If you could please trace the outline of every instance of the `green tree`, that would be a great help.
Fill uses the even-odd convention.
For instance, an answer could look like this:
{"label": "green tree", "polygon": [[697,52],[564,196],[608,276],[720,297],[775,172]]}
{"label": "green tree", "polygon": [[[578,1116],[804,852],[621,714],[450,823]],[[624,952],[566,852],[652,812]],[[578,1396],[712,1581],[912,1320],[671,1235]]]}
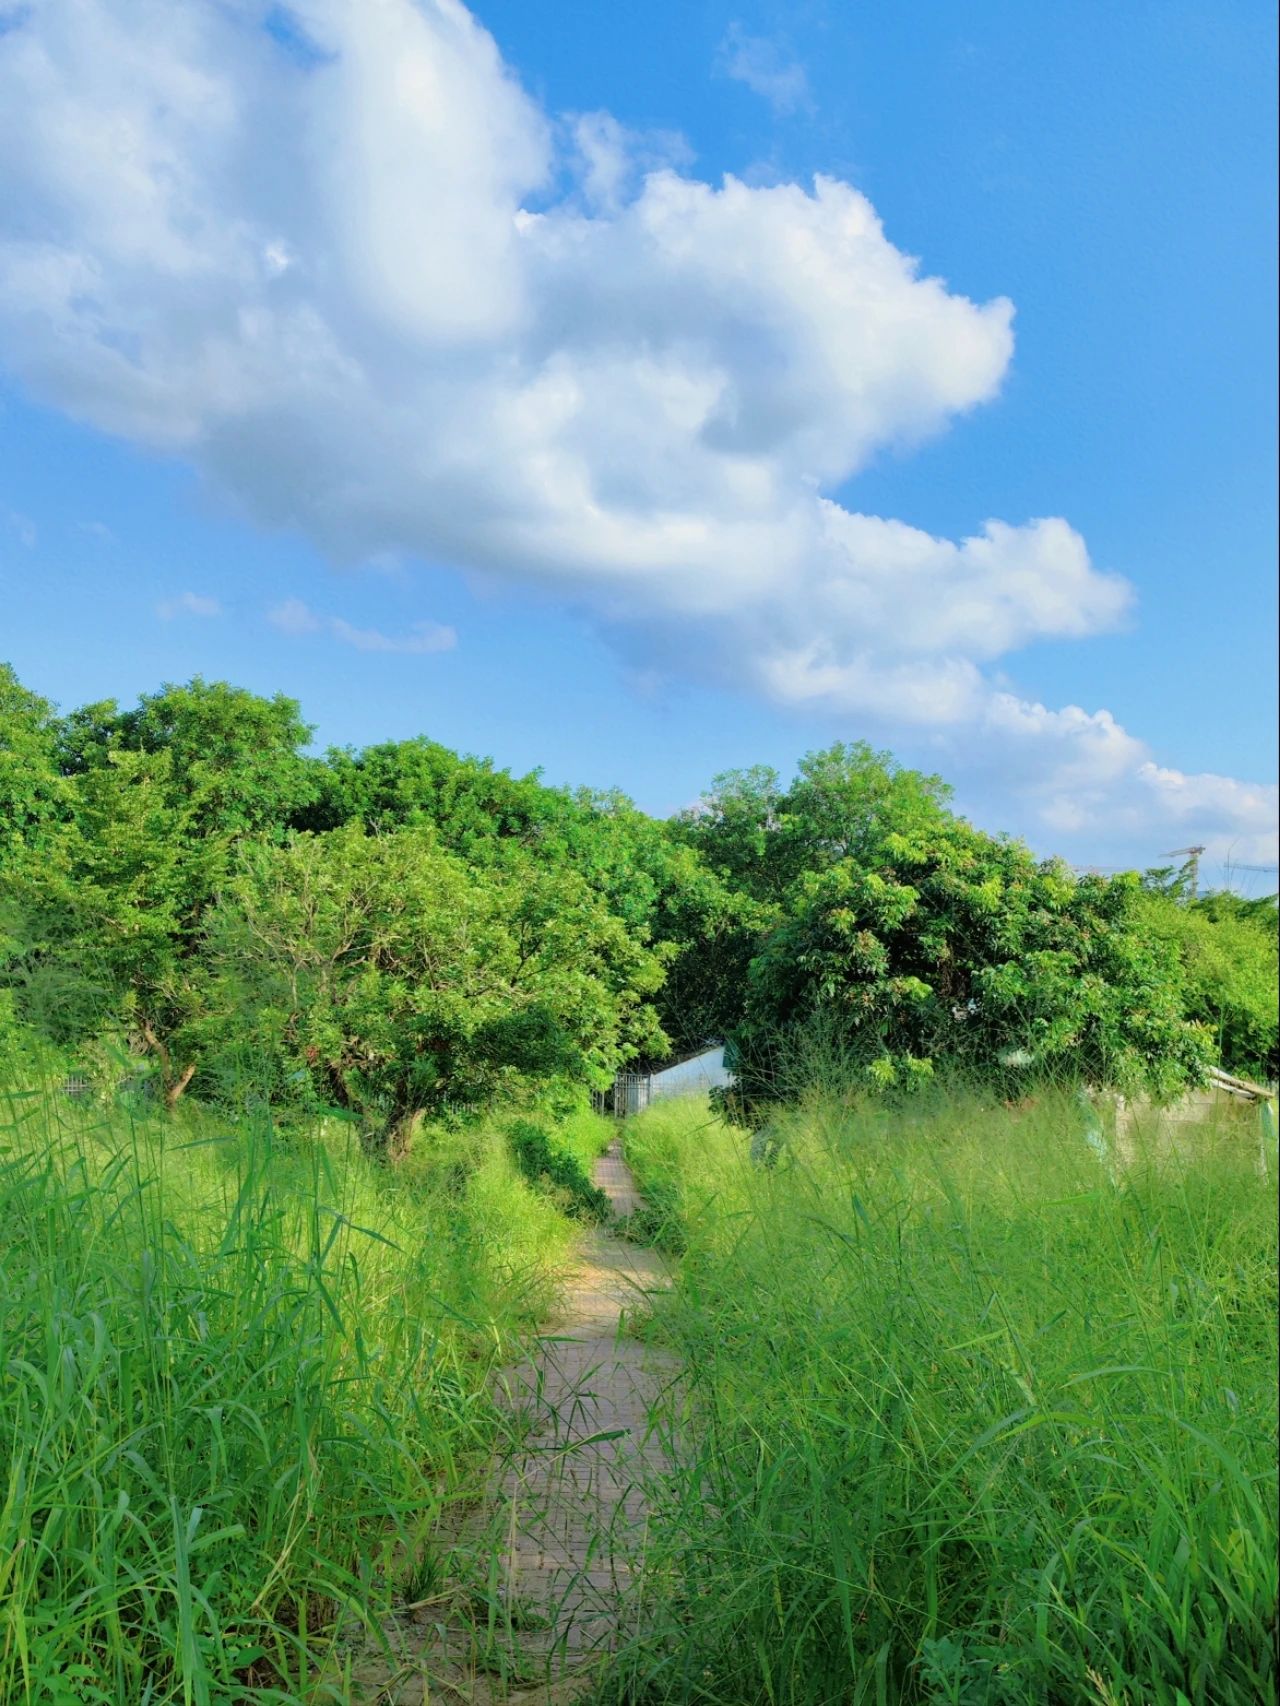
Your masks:
{"label": "green tree", "polygon": [[795,883],[846,858],[869,858],[886,830],[908,831],[945,822],[950,791],[942,779],[900,766],[892,755],[858,742],[840,743],[802,758],[791,786],[783,791],[776,772],[765,765],[719,775],[698,807],[681,815],[678,831],[733,886],[766,905],[782,906]]}
{"label": "green tree", "polygon": [[103,1030],[117,1029],[157,1060],[164,1097],[171,1106],[188,1087],[197,1065],[190,1024],[199,1011],[198,978],[192,963],[195,929],[225,855],[224,839],[198,833],[194,805],[174,787],[170,755],[121,751],[73,780],[74,812],[25,853],[12,870],[10,890],[21,925],[11,936],[6,978],[20,993],[22,1015],[55,1043],[79,1044]]}
{"label": "green tree", "polygon": [[10,665],[0,663],[0,874],[25,846],[37,844],[68,811],[70,803],[58,766],[58,721],[53,705],[21,685]]}
{"label": "green tree", "polygon": [[740,1015],[746,968],[769,913],[749,896],[736,891],[666,824],[646,816],[621,792],[579,790],[538,847],[538,857],[551,857],[578,872],[635,937],[652,943],[666,965],[666,978],[655,999],[664,1032],[679,1052],[687,1053],[712,1040],[721,1040]]}
{"label": "green tree", "polygon": [[476,1104],[529,1083],[556,1077],[602,1086],[628,1054],[662,1044],[656,1017],[647,999],[662,980],[659,958],[626,932],[573,873],[527,867],[509,871],[471,869],[442,847],[429,825],[373,836],[351,824],[325,834],[300,834],[280,848],[260,844],[244,849],[240,869],[208,922],[207,941],[213,991],[202,1040],[224,1074],[239,1070],[245,1059],[275,1062],[271,1094],[303,1079],[311,1096],[356,1113],[371,1138],[393,1155],[404,1153],[422,1116],[447,1104]]}
{"label": "green tree", "polygon": [[541,784],[536,774],[516,779],[486,759],[460,755],[424,737],[379,743],[363,749],[330,749],[317,775],[314,799],[293,813],[294,826],[302,830],[323,831],[356,821],[371,831],[431,824],[446,847],[474,861],[490,863],[496,842],[512,840],[528,845],[537,841],[548,818],[561,811],[561,796]]}
{"label": "green tree", "polygon": [[863,840],[858,854],[806,876],[793,892],[788,914],[752,964],[746,1016],[733,1043],[754,1094],[770,1094],[777,1048],[794,1046],[807,1027],[818,1025],[846,1059],[860,1064],[870,1082],[887,1085],[921,1079],[942,1062],[995,1081],[1054,1077],[1172,1093],[1202,1073],[1209,1055],[1206,1033],[1184,1019],[1178,956],[1143,928],[1143,898],[1137,877],[1075,880],[1061,865],[1037,863],[1022,844],[985,835],[958,819],[945,819],[903,834],[890,829]]}
{"label": "green tree", "polygon": [[878,852],[888,832],[915,836],[938,830],[953,821],[947,806],[952,790],[941,778],[901,766],[889,752],[873,750],[866,742],[838,743],[820,752],[807,754],[800,762],[781,817],[780,836],[787,853],[787,864],[797,875],[830,866],[845,859],[865,860]]}
{"label": "green tree", "polygon": [[303,827],[321,830],[354,821],[373,831],[431,824],[444,847],[483,869],[523,868],[531,861],[546,870],[570,870],[580,877],[641,944],[650,945],[668,964],[667,979],[655,998],[664,1034],[682,1051],[723,1035],[739,1016],[747,964],[767,914],[708,867],[700,852],[667,825],[651,819],[619,791],[565,790],[545,786],[536,773],[517,779],[485,759],[462,757],[422,737],[355,750],[330,751],[317,800],[297,818]]}
{"label": "green tree", "polygon": [[695,850],[669,842],[668,862],[662,867],[663,882],[656,897],[651,927],[655,939],[668,955],[665,981],[655,1000],[664,1029],[678,1054],[688,1054],[710,1042],[722,1042],[741,1021],[750,963],[774,917],[774,909],[733,888],[721,876],[707,868]]}
{"label": "green tree", "polygon": [[207,682],[198,677],[183,685],[165,684],[156,694],[142,695],[136,708],[121,712],[112,700],[85,707],[65,719],[60,732],[59,755],[66,774],[87,774],[106,767],[117,753],[168,754],[171,795],[191,805],[194,832],[228,837],[259,834],[278,835],[315,801],[320,785],[320,765],[302,754],[312,732],[295,701],[279,694],[268,699],[224,682]]}
{"label": "green tree", "polygon": [[289,819],[316,794],[316,764],[299,751],[311,733],[294,702],[280,695],[268,700],[231,685],[197,679],[183,686],[167,685],[124,713],[110,700],[86,706],[59,720],[39,713],[40,750],[56,779],[60,815],[23,837],[26,851],[12,877],[6,978],[18,997],[19,1011],[45,1036],[81,1045],[97,1032],[114,1031],[155,1060],[164,1098],[171,1105],[184,1093],[199,1067],[196,1021],[202,1014],[204,975],[199,959],[202,918],[229,872],[237,844],[247,838],[282,836]]}
{"label": "green tree", "polygon": [[1277,989],[1280,978],[1276,897],[1248,901],[1228,893],[1212,894],[1191,905],[1179,904],[1176,897],[1154,892],[1145,897],[1144,920],[1146,929],[1176,952],[1181,969],[1183,1009],[1187,1017],[1204,1025],[1214,1038],[1220,1062],[1227,1070],[1271,1082],[1280,1076],[1280,1052]]}
{"label": "green tree", "polygon": [[778,902],[786,886],[776,862],[777,841],[785,800],[778,771],[762,765],[718,774],[696,807],[687,809],[675,820],[674,831],[735,889],[763,902]]}

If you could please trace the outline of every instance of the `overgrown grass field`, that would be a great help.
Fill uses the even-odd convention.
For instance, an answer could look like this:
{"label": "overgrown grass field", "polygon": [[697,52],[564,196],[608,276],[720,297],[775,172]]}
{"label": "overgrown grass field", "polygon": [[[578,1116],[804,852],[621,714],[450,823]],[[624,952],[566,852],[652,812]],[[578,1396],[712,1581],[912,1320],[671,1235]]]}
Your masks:
{"label": "overgrown grass field", "polygon": [[[475,1492],[503,1421],[485,1386],[490,1370],[548,1307],[574,1231],[553,1194],[523,1179],[507,1139],[494,1128],[430,1132],[426,1162],[393,1170],[369,1162],[348,1125],[281,1136],[265,1120],[234,1123],[194,1108],[176,1119],[74,1106],[56,1093],[0,1093],[0,1699],[14,1703],[281,1701],[346,1698],[339,1632],[375,1634],[386,1611],[436,1589],[442,1522],[451,1504]],[[570,1141],[584,1155],[609,1131],[603,1121],[577,1120]]]}
{"label": "overgrown grass field", "polygon": [[[1063,1096],[1017,1110],[963,1095],[888,1104],[807,1097],[775,1120],[767,1147],[686,1100],[626,1122],[627,1152],[651,1207],[636,1231],[680,1253],[675,1285],[648,1327],[679,1350],[685,1373],[660,1416],[672,1468],[653,1489],[644,1603],[601,1698],[628,1706],[908,1706],[1238,1706],[1275,1698],[1276,1556],[1275,1160],[1246,1123],[1204,1127],[1174,1153],[1138,1129],[1114,1167],[1087,1142],[1079,1105]],[[0,1700],[55,1703],[315,1701],[350,1697],[344,1667],[396,1608],[440,1592],[452,1509],[478,1494],[507,1423],[488,1379],[550,1307],[577,1225],[595,1214],[585,1181],[610,1128],[592,1117],[433,1129],[398,1169],[372,1162],[345,1124],[281,1134],[264,1120],[93,1107],[34,1090],[6,1098],[0,1135],[0,1446],[5,1474],[0,1540]]]}
{"label": "overgrown grass field", "polygon": [[691,1102],[666,1104],[627,1124],[627,1156],[684,1254],[677,1285],[652,1324],[685,1358],[683,1399],[668,1418],[676,1469],[654,1509],[651,1631],[624,1656],[610,1698],[723,1706],[821,1706],[927,1701],[932,1706],[1250,1706],[1276,1697],[1276,1242],[1274,1153],[1263,1177],[1256,1126],[1204,1127],[1180,1159],[1138,1131],[1116,1179],[1084,1140],[1080,1108],[1064,1096],[1020,1111],[956,1095],[895,1108],[814,1096],[777,1120],[774,1164],[749,1159],[749,1138]]}

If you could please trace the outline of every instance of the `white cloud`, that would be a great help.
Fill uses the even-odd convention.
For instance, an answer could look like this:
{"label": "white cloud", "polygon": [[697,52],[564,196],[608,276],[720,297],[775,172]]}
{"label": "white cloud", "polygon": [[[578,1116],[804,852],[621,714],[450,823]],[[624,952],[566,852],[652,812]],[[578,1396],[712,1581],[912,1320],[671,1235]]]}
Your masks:
{"label": "white cloud", "polygon": [[1276,819],[1280,814],[1280,790],[1274,785],[1253,784],[1211,773],[1187,774],[1147,761],[1138,768],[1139,785],[1150,792],[1158,822],[1178,828],[1179,838],[1196,841],[1203,835],[1207,857],[1226,864],[1275,863],[1277,859]]}
{"label": "white cloud", "polygon": [[429,654],[455,649],[457,642],[457,632],[450,626],[428,621],[416,621],[407,635],[392,636],[371,628],[359,628],[340,617],[321,617],[301,600],[292,597],[267,612],[267,620],[280,631],[295,637],[326,631],[338,640],[363,652],[413,654]]}
{"label": "white cloud", "polygon": [[292,257],[287,244],[277,239],[267,243],[262,252],[263,264],[269,276],[277,277],[284,273],[292,263]]}
{"label": "white cloud", "polygon": [[594,213],[614,214],[634,195],[641,177],[650,172],[689,165],[693,154],[683,136],[665,131],[639,132],[624,126],[606,110],[573,115],[568,127],[578,180],[586,207]]}
{"label": "white cloud", "polygon": [[156,607],[157,613],[163,621],[170,621],[181,616],[190,616],[203,619],[216,618],[222,614],[222,607],[217,599],[187,591],[176,597],[160,601]]}
{"label": "white cloud", "polygon": [[743,84],[767,101],[777,113],[785,115],[811,103],[805,68],[772,39],[748,35],[738,22],[732,22],[722,40],[716,56],[716,68],[724,75]]}
{"label": "white cloud", "polygon": [[1029,804],[1050,845],[1062,838],[1100,855],[1108,849],[1144,847],[1148,864],[1159,864],[1170,847],[1200,842],[1206,848],[1206,866],[1276,861],[1280,815],[1280,790],[1274,785],[1243,782],[1211,773],[1189,775],[1157,765],[1147,743],[1132,735],[1105,710],[1090,713],[1075,705],[1056,711],[1003,692],[990,697],[974,730],[959,731],[946,745],[950,753],[963,757],[958,748],[975,738],[988,745],[1004,786]]}
{"label": "white cloud", "polygon": [[979,667],[1039,637],[1089,634],[1114,626],[1127,612],[1131,592],[1123,580],[1094,571],[1082,538],[1060,519],[1039,520],[1019,529],[988,520],[981,534],[958,543],[935,538],[903,523],[854,514],[824,500],[819,503],[820,538],[796,566],[787,598],[770,604],[750,656],[761,684],[776,699],[875,715],[890,706],[898,720],[927,726],[971,723],[988,715],[993,691]]}
{"label": "white cloud", "polygon": [[576,121],[571,194],[536,213],[525,206],[550,186],[555,128],[513,83],[490,40],[458,4],[313,0],[297,13],[327,56],[309,67],[284,51],[250,8],[207,7],[183,0],[49,0],[0,39],[0,149],[12,164],[0,247],[0,350],[33,389],[100,427],[188,456],[264,521],[297,524],[335,555],[357,560],[396,550],[553,582],[609,607],[651,610],[670,602],[723,615],[752,593],[778,598],[827,532],[819,496],[887,445],[921,439],[996,392],[1012,351],[1009,303],[976,305],[929,278],[888,242],[868,201],[836,180],[755,190],[730,177],[717,188],[663,167],[634,175],[654,149],[600,113]]}
{"label": "white cloud", "polygon": [[270,609],[267,614],[268,622],[282,632],[291,636],[299,636],[319,631],[323,623],[301,599],[291,598]]}
{"label": "white cloud", "polygon": [[[960,542],[846,508],[831,497],[879,452],[919,442],[997,394],[1013,353],[1011,303],[969,301],[893,246],[868,200],[844,182],[707,184],[690,175],[678,139],[637,136],[605,112],[554,120],[530,100],[460,0],[298,0],[288,15],[311,54],[282,43],[265,0],[43,0],[0,33],[0,151],[8,174],[0,227],[0,357],[35,394],[101,429],[183,456],[262,524],[298,528],[338,561],[415,557],[552,588],[590,610],[641,670],[676,665],[795,704],[928,732],[1008,768],[1051,826],[1125,790],[1161,823],[1176,820],[1186,793],[1139,776],[1155,757],[1103,712],[1050,711],[1004,692],[999,660],[1035,639],[1090,636],[1124,620],[1129,594],[1063,519],[988,523]],[[783,102],[803,98],[802,70],[740,32],[728,39],[726,69]],[[367,651],[441,649],[446,631],[427,624],[399,640],[288,604],[271,619],[295,634],[313,623]],[[1234,826],[1246,797],[1200,790]]]}
{"label": "white cloud", "polygon": [[415,654],[432,654],[453,649],[457,643],[456,631],[449,626],[426,621],[415,622],[409,635],[397,637],[387,635],[375,629],[358,628],[340,618],[332,618],[329,624],[330,630],[336,638],[360,651],[369,652]]}

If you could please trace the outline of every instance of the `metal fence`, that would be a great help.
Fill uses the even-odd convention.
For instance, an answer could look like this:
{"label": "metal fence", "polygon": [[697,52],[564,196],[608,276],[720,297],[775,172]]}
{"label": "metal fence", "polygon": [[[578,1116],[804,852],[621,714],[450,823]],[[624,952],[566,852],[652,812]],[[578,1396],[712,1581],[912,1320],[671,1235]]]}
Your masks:
{"label": "metal fence", "polygon": [[615,1116],[636,1115],[649,1105],[652,1093],[652,1074],[620,1073],[615,1078],[612,1094],[612,1110]]}
{"label": "metal fence", "polygon": [[704,1094],[714,1088],[731,1086],[732,1078],[725,1065],[723,1045],[717,1044],[650,1073],[623,1072],[617,1075],[611,1090],[599,1098],[598,1107],[601,1112],[612,1111],[616,1118],[637,1114],[658,1100],[681,1095]]}

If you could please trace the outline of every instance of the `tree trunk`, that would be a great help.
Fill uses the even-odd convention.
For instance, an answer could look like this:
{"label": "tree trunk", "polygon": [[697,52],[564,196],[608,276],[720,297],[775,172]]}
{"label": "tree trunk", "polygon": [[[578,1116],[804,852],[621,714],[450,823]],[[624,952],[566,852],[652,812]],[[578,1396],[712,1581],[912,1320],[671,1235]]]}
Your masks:
{"label": "tree trunk", "polygon": [[412,1109],[392,1117],[387,1130],[386,1147],[387,1160],[394,1164],[402,1161],[409,1153],[413,1138],[423,1117],[423,1109]]}
{"label": "tree trunk", "polygon": [[164,1106],[171,1112],[189,1085],[196,1071],[196,1062],[190,1062],[175,1079],[172,1073],[172,1060],[168,1047],[155,1032],[149,1021],[144,1020],[141,1025],[141,1034],[148,1047],[154,1051],[160,1063],[160,1077]]}
{"label": "tree trunk", "polygon": [[196,1071],[196,1065],[193,1061],[182,1072],[177,1079],[164,1087],[164,1102],[167,1110],[172,1111],[188,1086]]}

